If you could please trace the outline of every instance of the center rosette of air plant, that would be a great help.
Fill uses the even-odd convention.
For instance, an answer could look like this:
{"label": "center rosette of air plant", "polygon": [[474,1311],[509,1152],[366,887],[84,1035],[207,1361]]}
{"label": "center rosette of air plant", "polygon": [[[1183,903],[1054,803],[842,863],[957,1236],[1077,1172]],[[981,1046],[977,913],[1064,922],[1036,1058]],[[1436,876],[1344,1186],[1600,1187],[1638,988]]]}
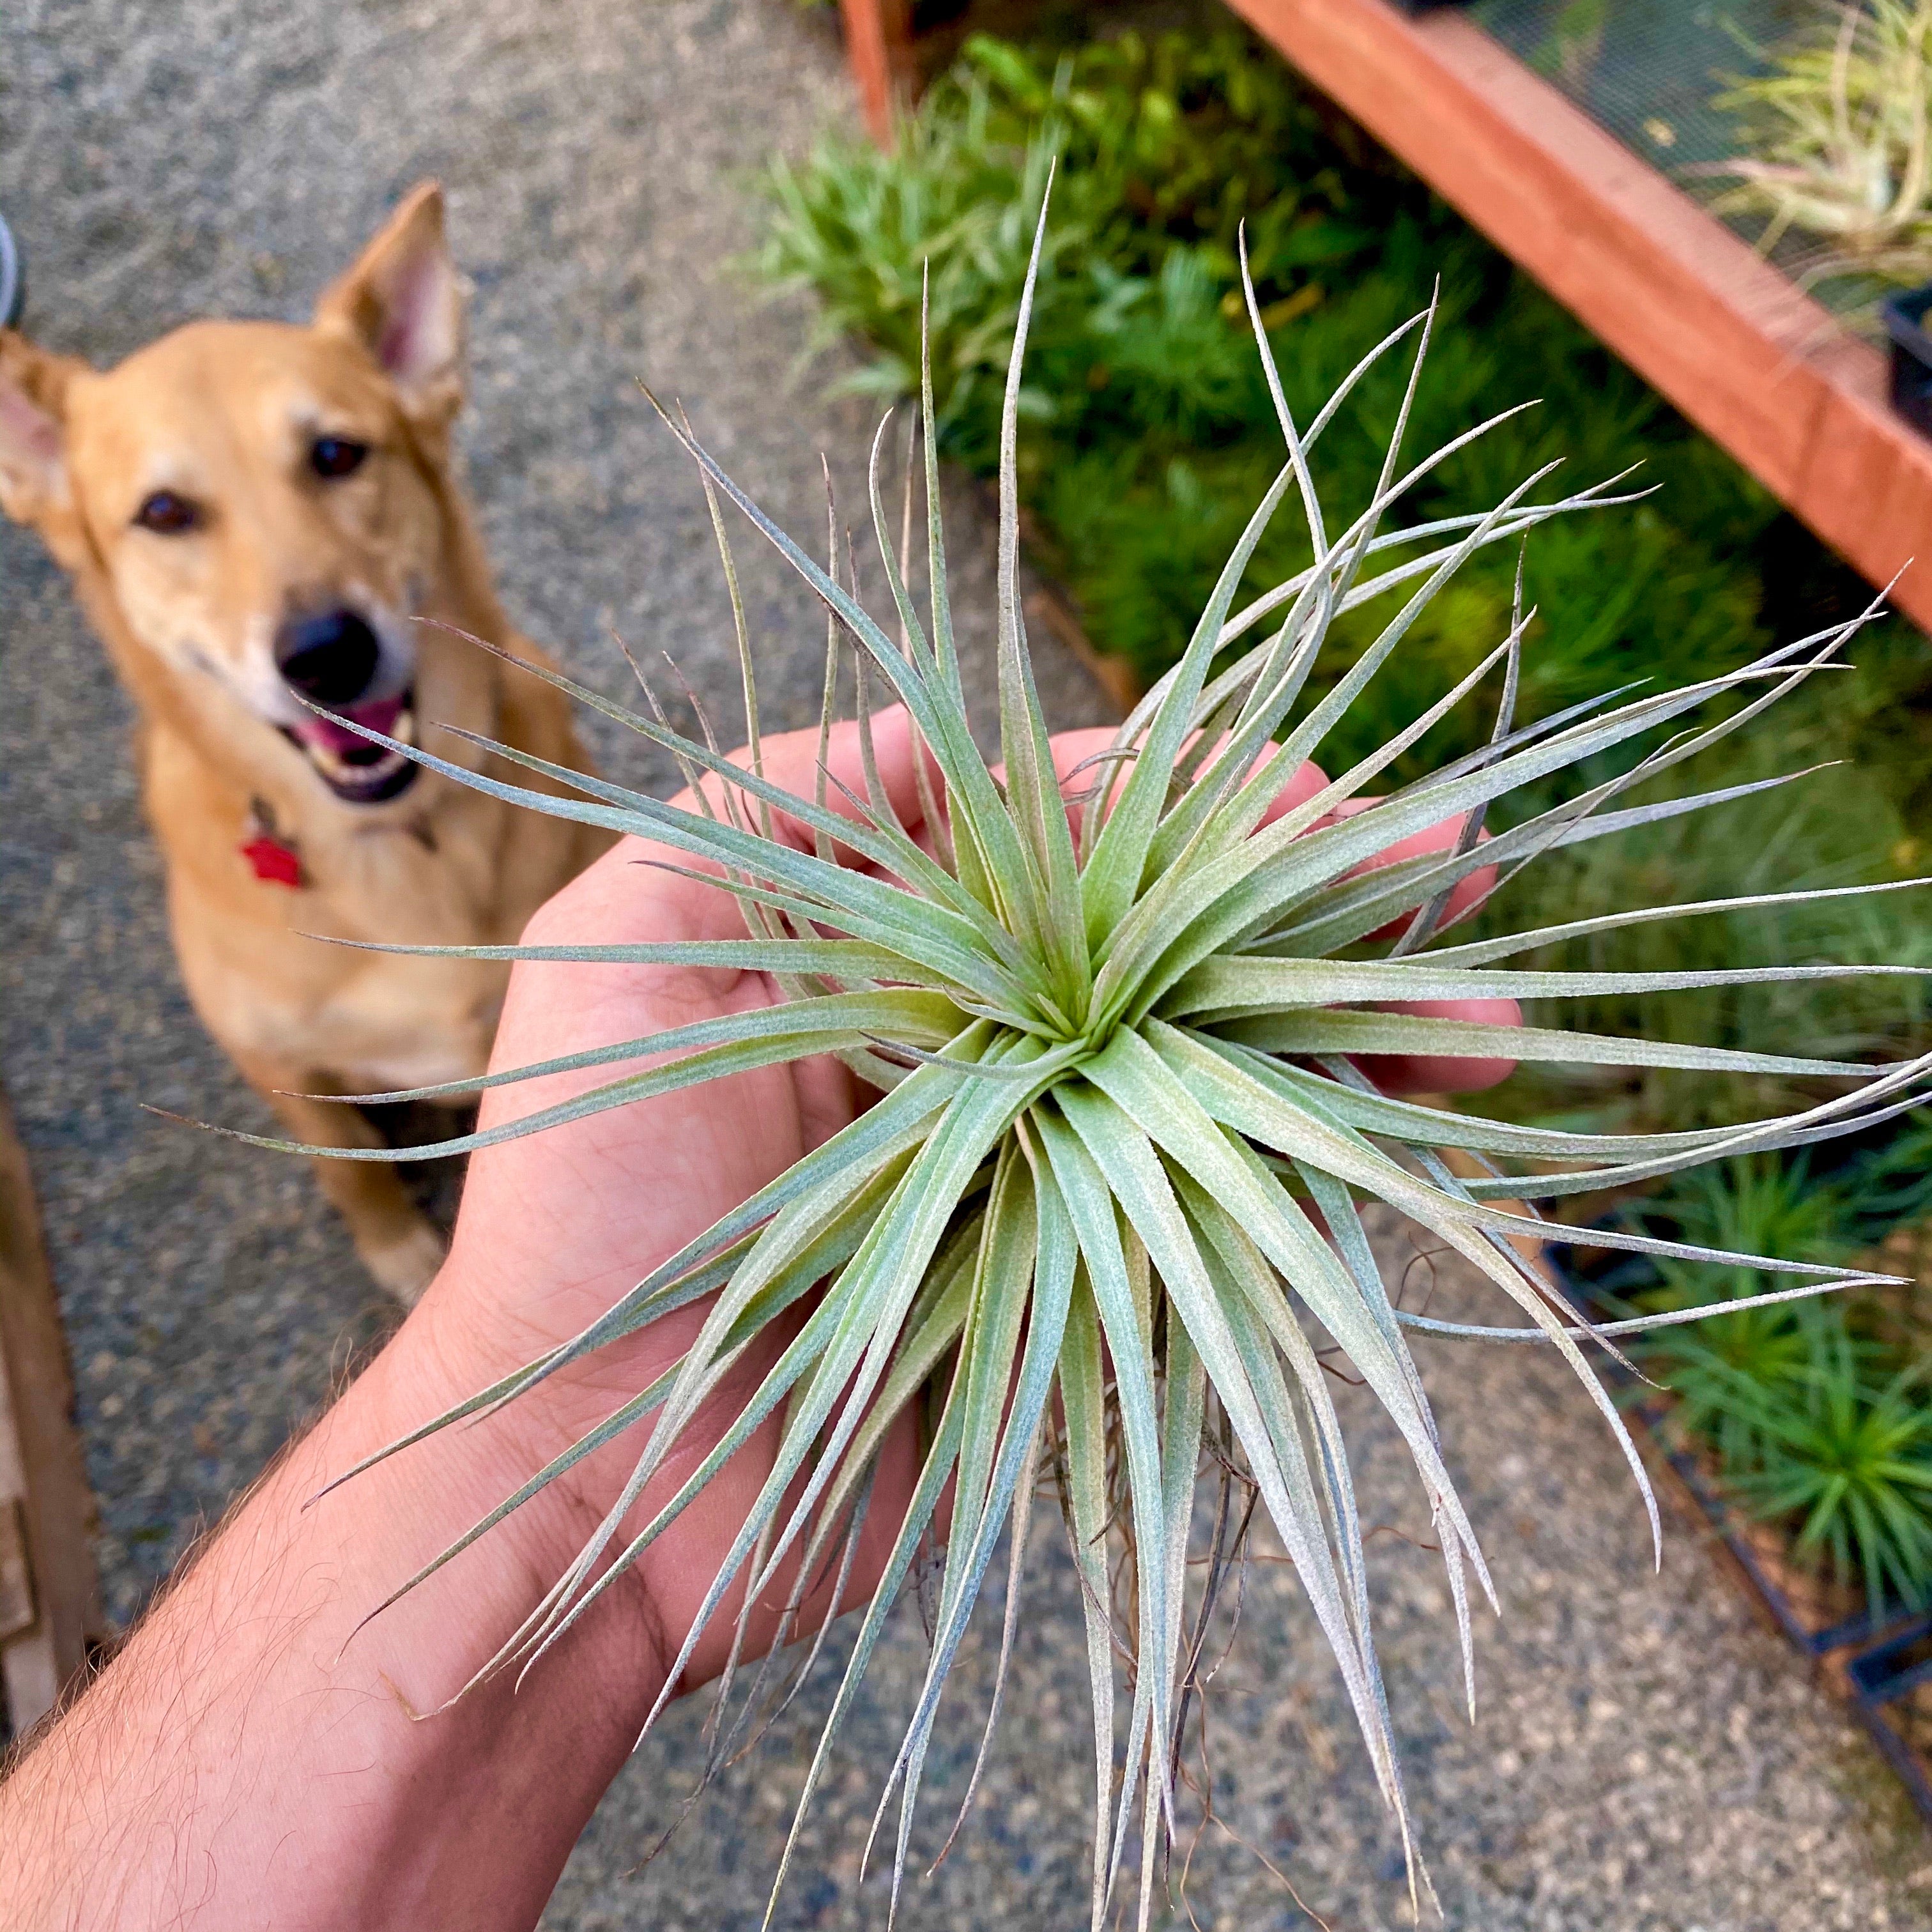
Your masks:
{"label": "center rosette of air plant", "polygon": [[[908,464],[896,546],[874,442],[869,501],[892,608],[883,622],[856,596],[836,538],[821,568],[671,422],[700,467],[737,608],[720,498],[729,498],[815,592],[829,613],[826,725],[844,652],[906,707],[928,850],[908,830],[886,789],[865,720],[862,791],[833,806],[766,777],[741,609],[748,756],[743,763],[557,679],[678,760],[703,804],[686,809],[494,746],[496,758],[536,768],[554,792],[522,789],[406,746],[416,761],[531,809],[638,833],[717,873],[744,914],[744,938],[560,950],[569,956],[769,974],[780,1003],[707,1018],[489,1079],[607,1066],[605,1084],[488,1130],[419,1151],[440,1158],[754,1068],[832,1054],[881,1090],[873,1104],[657,1268],[576,1338],[451,1413],[500,1406],[664,1313],[694,1315],[674,1369],[626,1400],[422,1576],[585,1456],[622,1438],[634,1456],[620,1500],[488,1668],[535,1660],[572,1628],[760,1430],[769,1466],[667,1671],[666,1698],[709,1623],[731,1603],[783,1604],[772,1658],[798,1634],[806,1591],[836,1575],[841,1595],[875,1494],[874,1476],[916,1438],[916,1474],[877,1484],[904,1513],[866,1541],[886,1552],[808,1774],[800,1812],[921,1550],[951,1497],[937,1582],[922,1600],[932,1658],[880,1808],[898,1793],[896,1886],[941,1696],[996,1546],[1007,1538],[1004,1658],[1018,1613],[1034,1502],[1057,1498],[1079,1584],[1094,1699],[1096,1790],[1092,1924],[1112,1918],[1130,1847],[1142,1869],[1142,1922],[1174,1814],[1174,1769],[1238,1521],[1264,1520],[1301,1584],[1408,1843],[1394,1736],[1370,1627],[1368,1567],[1330,1369],[1343,1369],[1400,1433],[1413,1462],[1470,1666],[1470,1585],[1495,1600],[1412,1352],[1416,1335],[1540,1342],[1560,1352],[1590,1394],[1641,1484],[1643,1466],[1581,1348],[1600,1334],[1518,1243],[1543,1228],[1520,1202],[1632,1187],[1744,1144],[1732,1127],[1623,1137],[1418,1106],[1378,1090],[1358,1056],[1490,1056],[1616,1068],[1676,1068],[1846,1083],[1805,1109],[1748,1130],[1755,1148],[1852,1133],[1923,1098],[1932,1059],[1893,1066],[1442,1017],[1438,1003],[1601,996],[1906,968],[1798,966],[1665,974],[1521,970],[1514,962],[1556,939],[1716,909],[1644,907],[1528,932],[1457,935],[1456,886],[1730,793],[1638,801],[1648,782],[1715,742],[1832,660],[1857,626],[1772,651],[1742,673],[1673,691],[1628,692],[1524,723],[1516,716],[1522,606],[1501,640],[1472,640],[1466,674],[1378,748],[1352,763],[1329,743],[1359,695],[1478,549],[1618,499],[1606,486],[1535,500],[1546,471],[1488,511],[1389,526],[1415,482],[1479,431],[1405,469],[1400,452],[1431,319],[1398,328],[1348,377],[1334,402],[1299,424],[1247,290],[1285,459],[1244,530],[1180,658],[1121,726],[1071,818],[1063,798],[1024,642],[1017,584],[1019,356],[1030,309],[1030,272],[1010,368],[1000,444],[998,670],[1003,784],[976,746],[968,719],[941,530],[929,368],[922,478]],[[1364,1216],[1385,1206],[1478,1272],[1514,1320],[1500,1329],[1450,1323],[1405,1309],[1382,1277]],[[1370,500],[1324,503],[1312,453],[1344,394],[1414,336],[1414,368]],[[1872,1278],[1572,1223],[1568,1238],[1804,1278],[1783,1298]],[[770,1660],[722,1679],[708,1775],[786,1693]],[[1413,751],[1452,709],[1500,686],[1482,749],[1404,781]],[[1237,592],[1276,514],[1299,509],[1314,560],[1238,611]],[[1379,633],[1330,685],[1316,676],[1334,619],[1365,608],[1389,614]],[[916,480],[922,481],[926,606],[905,582]],[[1198,1478],[1222,1504],[1210,1549],[1190,1556]],[[1486,814],[1524,787],[1531,802],[1478,849]],[[1401,844],[1447,824],[1455,843],[1390,862]],[[1551,781],[1584,766],[1585,788],[1552,804]],[[1338,771],[1309,791],[1293,777],[1309,760]],[[806,830],[809,848],[775,836],[773,814]],[[332,1158],[394,1158],[387,1150],[306,1150]]]}

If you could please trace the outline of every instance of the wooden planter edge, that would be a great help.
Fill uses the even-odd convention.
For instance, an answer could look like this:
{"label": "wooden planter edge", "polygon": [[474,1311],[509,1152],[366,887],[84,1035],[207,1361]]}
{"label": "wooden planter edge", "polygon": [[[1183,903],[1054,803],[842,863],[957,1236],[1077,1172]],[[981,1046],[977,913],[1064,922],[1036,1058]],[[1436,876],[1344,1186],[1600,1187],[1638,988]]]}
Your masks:
{"label": "wooden planter edge", "polygon": [[73,1418],[73,1382],[28,1162],[3,1091],[0,1091],[0,1562],[11,1587],[0,1586],[5,1622],[0,1638],[0,1670],[9,1720],[16,1736],[40,1721],[88,1666],[94,1644],[105,1634],[92,1544],[96,1514]]}

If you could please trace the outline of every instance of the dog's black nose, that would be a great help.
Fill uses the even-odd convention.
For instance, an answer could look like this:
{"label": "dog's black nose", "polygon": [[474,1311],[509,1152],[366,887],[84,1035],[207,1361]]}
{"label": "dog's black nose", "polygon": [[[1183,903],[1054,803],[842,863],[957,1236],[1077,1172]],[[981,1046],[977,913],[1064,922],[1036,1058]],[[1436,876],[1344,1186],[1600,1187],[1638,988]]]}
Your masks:
{"label": "dog's black nose", "polygon": [[290,686],[316,704],[334,707],[352,703],[366,691],[375,676],[380,654],[378,638],[365,619],[352,610],[341,608],[290,620],[280,626],[275,639],[275,660],[281,675]]}

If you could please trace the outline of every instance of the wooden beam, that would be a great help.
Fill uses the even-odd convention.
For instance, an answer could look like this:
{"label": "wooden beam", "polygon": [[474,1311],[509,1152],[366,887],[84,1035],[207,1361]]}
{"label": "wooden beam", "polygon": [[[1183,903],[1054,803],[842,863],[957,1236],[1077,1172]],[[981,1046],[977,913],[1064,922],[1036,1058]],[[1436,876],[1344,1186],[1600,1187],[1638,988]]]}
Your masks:
{"label": "wooden beam", "polygon": [[[1872,582],[1883,585],[1932,542],[1932,446],[1889,409],[1882,352],[1855,338],[1732,233],[1460,14],[1441,10],[1409,18],[1384,0],[1230,0],[1230,4],[1315,85],[1351,113]],[[1893,600],[1922,626],[1932,629],[1932,557],[1899,582]]]}
{"label": "wooden beam", "polygon": [[90,1642],[105,1634],[92,1544],[94,1512],[72,1416],[73,1387],[63,1332],[49,1270],[26,1159],[0,1093],[0,1684],[4,1684],[8,1718],[17,1734],[40,1720],[88,1662]]}
{"label": "wooden beam", "polygon": [[881,148],[892,146],[898,109],[909,92],[912,76],[910,0],[839,0],[846,38],[848,62],[860,93],[862,110],[868,131]]}

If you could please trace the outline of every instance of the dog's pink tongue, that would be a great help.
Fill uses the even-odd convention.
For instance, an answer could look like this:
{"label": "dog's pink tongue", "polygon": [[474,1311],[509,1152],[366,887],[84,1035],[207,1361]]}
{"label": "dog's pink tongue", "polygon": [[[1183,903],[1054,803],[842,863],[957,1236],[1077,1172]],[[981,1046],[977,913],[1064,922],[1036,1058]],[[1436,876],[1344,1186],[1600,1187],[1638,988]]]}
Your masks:
{"label": "dog's pink tongue", "polygon": [[[381,749],[352,730],[336,716],[310,713],[292,728],[297,736],[339,757],[358,750],[376,751]],[[395,724],[404,706],[400,696],[345,708],[338,716],[372,730],[393,736]]]}

